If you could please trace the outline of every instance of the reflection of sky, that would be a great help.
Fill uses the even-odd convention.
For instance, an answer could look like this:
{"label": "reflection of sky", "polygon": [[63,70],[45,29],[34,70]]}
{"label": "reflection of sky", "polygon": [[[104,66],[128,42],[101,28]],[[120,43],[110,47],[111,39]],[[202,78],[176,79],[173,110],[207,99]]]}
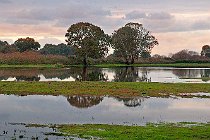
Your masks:
{"label": "reflection of sky", "polygon": [[63,79],[62,80],[56,77],[54,78],[44,78],[46,77],[42,74],[37,76],[41,79],[38,81],[74,81],[76,80],[72,77],[70,77]]}
{"label": "reflection of sky", "polygon": [[0,95],[0,123],[9,122],[36,123],[110,123],[121,124],[125,123],[130,124],[144,124],[148,122],[158,122],[162,121],[167,122],[181,122],[185,121],[192,122],[210,122],[210,99],[204,98],[179,98],[175,99],[171,98],[146,98],[141,102],[141,106],[131,107],[125,106],[123,100],[119,101],[113,98],[104,97],[103,101],[97,105],[89,108],[77,108],[70,105],[65,97],[61,96],[28,96],[20,97],[14,96]]}
{"label": "reflection of sky", "polygon": [[[45,133],[52,133],[54,132],[53,129],[45,127],[27,127],[26,129],[25,125],[21,124],[16,124],[0,123],[0,134],[1,132],[0,138],[1,140],[5,140],[22,139],[30,139],[37,137],[42,140],[46,139],[46,137],[50,140],[66,139],[62,136],[54,136],[52,135],[46,136]],[[25,136],[23,137],[25,138],[20,138],[21,135]],[[5,134],[3,134],[4,131],[8,132]]]}
{"label": "reflection of sky", "polygon": [[114,79],[115,75],[115,71],[111,69],[107,68],[103,68],[102,71],[102,73],[105,73],[108,77],[108,81],[112,81]]}

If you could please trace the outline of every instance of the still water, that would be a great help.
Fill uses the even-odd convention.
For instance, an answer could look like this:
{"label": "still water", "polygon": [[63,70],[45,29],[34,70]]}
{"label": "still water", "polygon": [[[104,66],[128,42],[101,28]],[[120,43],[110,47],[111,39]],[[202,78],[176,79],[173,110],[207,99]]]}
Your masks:
{"label": "still water", "polygon": [[196,97],[192,98],[170,97],[168,98],[146,97],[140,97],[126,98],[114,97],[82,96],[70,96],[66,97],[62,96],[36,96],[38,95],[20,97],[16,96],[0,95],[0,124],[9,123],[20,123],[53,124],[64,124],[68,123],[71,124],[102,124],[100,123],[109,124],[123,124],[130,125],[135,124],[140,125],[144,125],[149,122],[157,123],[160,122],[210,122],[210,98],[200,98]]}
{"label": "still water", "polygon": [[[57,140],[66,139],[83,140],[79,138],[71,136],[65,136],[51,135],[58,133],[56,129],[45,127],[26,127],[26,124],[110,124],[133,125],[145,125],[146,123],[175,122],[201,122],[203,123],[210,122],[210,98],[201,98],[197,97],[191,98],[184,98],[173,96],[168,98],[146,97],[130,97],[126,98],[118,97],[96,96],[78,96],[78,95],[63,97],[65,96],[46,96],[36,95],[24,96],[4,95],[0,95],[0,139],[4,140],[13,139],[27,140],[30,139]],[[195,96],[209,96],[209,93],[196,93]]]}
{"label": "still water", "polygon": [[42,69],[44,70],[36,69],[0,69],[0,80],[3,81],[74,81],[78,80],[85,81],[98,81],[119,82],[161,82],[178,83],[176,82],[193,83],[210,83],[210,68],[174,68],[152,67],[135,67],[101,68],[87,68],[87,69],[71,67],[72,68],[60,69]]}

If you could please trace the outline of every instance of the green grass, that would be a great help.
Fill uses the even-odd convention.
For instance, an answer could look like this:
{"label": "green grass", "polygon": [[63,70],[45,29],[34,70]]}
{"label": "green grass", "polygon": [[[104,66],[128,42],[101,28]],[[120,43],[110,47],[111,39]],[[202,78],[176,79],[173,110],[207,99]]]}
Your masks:
{"label": "green grass", "polygon": [[185,68],[210,68],[210,63],[173,63],[169,64],[134,64],[130,65],[122,64],[102,64],[94,65],[92,66],[99,67],[107,67],[105,68],[112,67],[122,67],[129,66],[144,67],[170,67]]}
{"label": "green grass", "polygon": [[[90,65],[90,67],[101,67],[105,68],[114,67],[124,67],[128,66],[145,67],[169,67],[186,68],[210,68],[210,63],[172,63],[170,64],[134,64],[130,65],[124,64],[104,64]],[[69,67],[83,67],[83,65],[65,65],[53,64],[55,65],[49,64],[39,64],[35,65],[31,64],[27,65],[14,65],[0,64],[0,68],[52,68]]]}
{"label": "green grass", "polygon": [[128,126],[116,125],[96,124],[74,125],[60,125],[58,126],[58,130],[62,133],[66,135],[77,136],[81,138],[88,138],[86,139],[93,137],[100,138],[106,140],[209,140],[210,138],[210,124],[197,124],[189,123],[191,124],[183,123],[179,123],[175,124],[149,124],[145,126]]}
{"label": "green grass", "polygon": [[138,96],[143,94],[141,93],[146,93],[146,95],[151,96],[167,96],[171,94],[177,95],[180,93],[196,93],[201,92],[210,93],[210,84],[202,83],[197,84],[191,83],[153,83],[133,82],[0,82],[0,93],[3,94],[8,94],[27,95],[31,94],[48,95],[76,95],[74,94],[81,95],[100,95],[123,96]]}

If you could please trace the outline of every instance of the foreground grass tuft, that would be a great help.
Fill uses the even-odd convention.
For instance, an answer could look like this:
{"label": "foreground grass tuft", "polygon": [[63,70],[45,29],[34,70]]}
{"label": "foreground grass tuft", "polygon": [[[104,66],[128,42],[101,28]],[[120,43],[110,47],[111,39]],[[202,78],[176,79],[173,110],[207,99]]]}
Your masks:
{"label": "foreground grass tuft", "polygon": [[[90,67],[110,68],[113,67],[145,67],[168,67],[185,68],[210,68],[210,63],[171,63],[167,64],[133,64],[129,65],[125,64],[104,64],[90,65]],[[54,63],[56,64],[21,64],[0,64],[0,68],[52,68],[69,67],[83,67],[83,65],[66,65],[58,64]]]}
{"label": "foreground grass tuft", "polygon": [[125,64],[102,64],[94,65],[92,66],[99,67],[104,67],[102,68],[107,67],[105,68],[114,67],[124,67],[128,66],[141,67],[169,67],[184,68],[210,68],[210,63],[171,63],[167,64],[133,64],[129,65]]}
{"label": "foreground grass tuft", "polygon": [[210,138],[210,124],[195,124],[180,123],[176,124],[151,124],[144,126],[129,126],[113,125],[97,124],[75,125],[62,125],[58,126],[59,131],[65,134],[70,135],[76,135],[80,137],[81,138],[90,138],[94,137],[103,139],[108,140],[175,140],[179,139],[190,140],[209,140]]}

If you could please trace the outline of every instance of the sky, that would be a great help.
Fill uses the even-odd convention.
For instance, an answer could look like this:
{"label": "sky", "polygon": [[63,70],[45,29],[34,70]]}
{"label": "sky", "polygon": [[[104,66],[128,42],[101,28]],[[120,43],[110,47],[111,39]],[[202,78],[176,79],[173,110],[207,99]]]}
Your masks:
{"label": "sky", "polygon": [[168,55],[168,54],[177,52],[184,49],[200,52],[203,45],[210,44],[210,0],[17,0],[0,0],[0,40],[5,40],[12,43],[19,38],[24,37],[32,37],[43,46],[46,43],[58,44],[59,43],[65,43],[65,34],[71,25],[78,22],[89,22],[102,28],[106,33],[111,35],[113,31],[118,29],[127,23],[132,22],[136,22],[140,23],[158,39],[160,45],[153,47],[152,54]]}

